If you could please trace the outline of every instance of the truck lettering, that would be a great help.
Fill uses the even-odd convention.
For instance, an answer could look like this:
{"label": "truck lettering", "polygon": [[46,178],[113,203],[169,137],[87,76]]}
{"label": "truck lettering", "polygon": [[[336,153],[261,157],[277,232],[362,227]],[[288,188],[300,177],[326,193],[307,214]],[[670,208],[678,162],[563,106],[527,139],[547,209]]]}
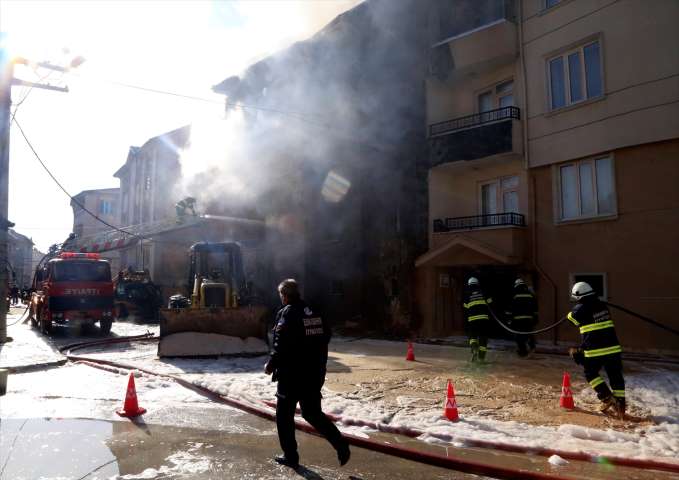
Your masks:
{"label": "truck lettering", "polygon": [[93,288],[67,288],[63,290],[63,295],[100,295],[99,289]]}

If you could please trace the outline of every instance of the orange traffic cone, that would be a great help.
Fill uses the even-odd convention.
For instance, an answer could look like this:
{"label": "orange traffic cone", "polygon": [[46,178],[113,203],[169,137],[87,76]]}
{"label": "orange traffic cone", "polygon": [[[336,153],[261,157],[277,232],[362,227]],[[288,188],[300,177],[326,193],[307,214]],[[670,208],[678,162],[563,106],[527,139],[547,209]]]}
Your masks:
{"label": "orange traffic cone", "polygon": [[564,372],[562,387],[562,391],[560,399],[560,407],[567,409],[574,409],[574,403],[571,389],[570,384],[570,377],[568,372]]}
{"label": "orange traffic cone", "polygon": [[130,418],[131,417],[135,417],[146,413],[146,409],[139,407],[137,399],[134,377],[132,372],[130,372],[123,410],[117,410],[116,413],[121,416]]}
{"label": "orange traffic cone", "polygon": [[453,386],[450,379],[448,380],[447,389],[447,396],[445,405],[444,414],[447,419],[451,421],[455,421],[459,419],[458,411]]}
{"label": "orange traffic cone", "polygon": [[413,347],[411,342],[409,341],[408,343],[406,359],[408,361],[415,361],[415,359]]}

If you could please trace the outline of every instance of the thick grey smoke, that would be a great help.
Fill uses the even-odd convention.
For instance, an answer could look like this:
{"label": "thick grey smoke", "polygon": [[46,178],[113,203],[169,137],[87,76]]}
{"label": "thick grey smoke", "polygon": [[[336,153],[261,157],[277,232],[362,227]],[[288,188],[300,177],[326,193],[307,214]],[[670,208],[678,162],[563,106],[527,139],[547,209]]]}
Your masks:
{"label": "thick grey smoke", "polygon": [[[274,231],[268,238],[274,267],[285,272],[285,276],[299,276],[307,285],[306,295],[318,298],[336,317],[384,327],[386,318],[412,326],[412,271],[415,257],[426,249],[427,222],[426,187],[427,165],[424,85],[435,40],[460,24],[445,16],[432,34],[431,15],[452,9],[461,12],[474,8],[469,1],[417,0],[368,0],[336,18],[314,36],[254,64],[240,75],[229,77],[214,88],[225,95],[229,104],[214,150],[209,152],[208,167],[194,172],[186,157],[182,163],[185,175],[181,191],[197,198],[208,212],[265,219]],[[198,148],[198,138],[192,138],[192,146]]]}

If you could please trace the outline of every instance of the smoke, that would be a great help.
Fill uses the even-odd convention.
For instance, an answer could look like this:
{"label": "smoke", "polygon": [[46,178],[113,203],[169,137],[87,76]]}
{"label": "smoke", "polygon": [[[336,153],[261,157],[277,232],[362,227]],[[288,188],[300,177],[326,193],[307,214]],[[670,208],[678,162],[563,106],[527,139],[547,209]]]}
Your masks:
{"label": "smoke", "polygon": [[426,26],[427,0],[368,0],[336,18],[315,35],[252,64],[239,75],[229,77],[214,87],[216,92],[224,94],[228,103],[224,118],[205,126],[193,125],[189,148],[181,156],[183,178],[180,187],[182,194],[197,197],[201,211],[213,214],[264,219],[271,228],[267,239],[275,269],[307,283],[306,296],[323,297],[334,306],[334,314],[345,319],[363,315],[380,322],[386,311],[395,309],[387,303],[400,295],[399,289],[391,286],[409,275],[403,266],[412,262],[412,254],[402,250],[405,231],[399,225],[412,226],[419,209],[415,196],[426,184],[426,168],[415,168],[421,160],[424,125],[424,79],[429,45]]}

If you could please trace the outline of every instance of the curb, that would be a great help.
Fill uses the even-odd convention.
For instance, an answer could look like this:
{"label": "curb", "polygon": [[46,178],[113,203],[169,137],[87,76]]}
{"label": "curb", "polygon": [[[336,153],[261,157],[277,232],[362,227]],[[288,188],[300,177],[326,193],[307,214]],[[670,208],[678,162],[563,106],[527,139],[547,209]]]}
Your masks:
{"label": "curb", "polygon": [[50,362],[46,362],[33,364],[16,366],[6,366],[0,367],[8,370],[12,374],[21,373],[25,373],[42,370],[59,367],[62,366],[68,362],[67,358],[59,360]]}

